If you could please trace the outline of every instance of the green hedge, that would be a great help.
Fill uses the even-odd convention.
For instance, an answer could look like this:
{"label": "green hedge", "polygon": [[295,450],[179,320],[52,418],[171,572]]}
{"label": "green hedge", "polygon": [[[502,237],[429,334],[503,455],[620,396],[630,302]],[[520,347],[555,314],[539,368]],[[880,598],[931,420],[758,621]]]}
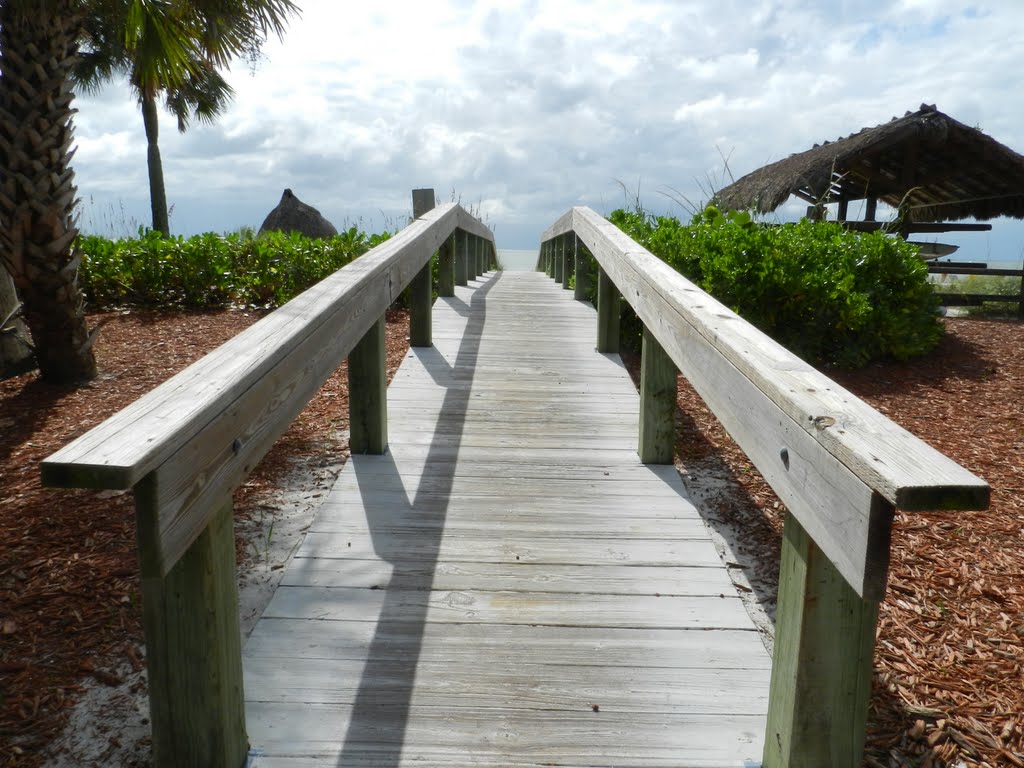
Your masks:
{"label": "green hedge", "polygon": [[725,214],[710,206],[685,226],[675,218],[650,216],[642,211],[614,211],[609,219],[643,246],[800,357],[820,365],[859,366],[876,359],[906,359],[932,350],[943,334],[936,297],[928,279],[927,267],[913,246],[900,239],[877,233],[864,234],[845,231],[839,224],[809,221],[775,226],[758,224],[744,211]]}
{"label": "green hedge", "polygon": [[390,237],[388,233],[369,236],[353,227],[330,240],[310,239],[297,234],[269,233],[256,237],[239,234],[218,235],[210,233],[186,238],[165,238],[151,231],[140,233],[140,238],[112,240],[96,236],[82,236],[78,243],[83,255],[80,283],[91,308],[108,308],[129,305],[192,308],[238,306],[263,308],[278,306]]}

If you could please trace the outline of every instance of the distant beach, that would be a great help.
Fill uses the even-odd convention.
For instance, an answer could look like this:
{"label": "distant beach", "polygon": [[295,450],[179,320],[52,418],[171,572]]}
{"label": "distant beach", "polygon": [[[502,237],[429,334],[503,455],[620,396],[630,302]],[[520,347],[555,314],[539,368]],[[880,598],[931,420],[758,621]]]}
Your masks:
{"label": "distant beach", "polygon": [[532,271],[535,269],[538,257],[538,249],[522,250],[498,249],[498,260],[504,270],[511,271]]}

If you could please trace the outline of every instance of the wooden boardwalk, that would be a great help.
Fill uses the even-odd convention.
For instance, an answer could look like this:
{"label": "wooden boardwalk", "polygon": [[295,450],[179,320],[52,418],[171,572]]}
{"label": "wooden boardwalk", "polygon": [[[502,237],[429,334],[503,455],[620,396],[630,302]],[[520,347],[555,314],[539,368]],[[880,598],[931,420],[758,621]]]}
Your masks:
{"label": "wooden boardwalk", "polygon": [[489,273],[434,306],[434,347],[411,350],[388,390],[389,452],[385,455],[351,457],[244,650],[246,712],[255,768],[309,768],[327,766],[758,766],[762,755],[770,661],[674,468],[642,465],[636,455],[638,396],[618,357],[594,352],[595,313],[540,273]]}

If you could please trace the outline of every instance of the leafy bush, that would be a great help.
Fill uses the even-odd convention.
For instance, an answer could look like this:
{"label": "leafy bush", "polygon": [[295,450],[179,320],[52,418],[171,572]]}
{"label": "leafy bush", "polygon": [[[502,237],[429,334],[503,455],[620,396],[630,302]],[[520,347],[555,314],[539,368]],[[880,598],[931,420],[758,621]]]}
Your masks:
{"label": "leafy bush", "polygon": [[757,224],[745,211],[727,214],[709,206],[686,225],[671,217],[653,217],[641,211],[614,211],[609,219],[642,245],[794,353],[814,363],[854,367],[879,358],[905,359],[932,350],[942,335],[942,326],[938,318],[938,302],[928,281],[927,267],[911,244],[879,233],[862,234],[845,231],[838,224],[808,221],[777,226]]}
{"label": "leafy bush", "polygon": [[280,305],[388,238],[389,233],[369,236],[353,227],[328,240],[306,238],[298,234],[267,233],[257,238],[246,232],[223,235],[208,233],[187,238],[165,238],[152,231],[140,231],[139,238],[112,240],[95,236],[82,236],[79,241],[83,256],[80,281],[87,300],[93,308],[129,305],[205,308],[230,306],[271,307]]}

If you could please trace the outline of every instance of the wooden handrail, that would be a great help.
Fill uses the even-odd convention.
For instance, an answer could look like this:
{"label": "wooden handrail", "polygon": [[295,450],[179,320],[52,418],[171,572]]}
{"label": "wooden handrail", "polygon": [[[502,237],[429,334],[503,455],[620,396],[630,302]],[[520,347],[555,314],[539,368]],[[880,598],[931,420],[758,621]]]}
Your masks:
{"label": "wooden handrail", "polygon": [[[349,400],[352,450],[381,453],[386,447],[384,313],[411,281],[419,281],[410,301],[411,334],[420,345],[430,345],[430,258],[440,249],[441,295],[453,295],[457,272],[495,252],[493,233],[460,206],[452,203],[426,211],[401,232],[334,273],[44,461],[40,467],[44,486],[134,490],[152,726],[153,766],[239,767],[245,762],[248,745],[245,727],[231,495],[344,359],[349,358]],[[420,209],[432,207],[433,190],[415,191]]]}
{"label": "wooden handrail", "polygon": [[[579,207],[569,210],[543,233],[538,266],[562,285],[568,285],[566,243],[584,244],[599,265],[597,350],[618,351],[619,297],[628,302],[644,325],[637,452],[645,463],[672,462],[677,369],[682,372],[786,505],[769,709],[764,752],[764,768],[826,765],[835,768],[857,768],[863,750],[878,610],[886,585],[893,511],[985,509],[991,493],[986,483],[881,414],[729,310],[589,208]],[[577,277],[586,267],[576,258]]]}
{"label": "wooden handrail", "polygon": [[[986,509],[990,497],[988,484],[899,426],[728,309],[589,208],[571,208],[542,235],[544,241],[572,232],[584,242],[599,264],[669,356],[709,405],[796,517],[861,595],[879,599],[884,591],[888,538],[871,530],[868,509],[875,493],[900,510]],[[886,552],[876,551],[884,543]]]}

